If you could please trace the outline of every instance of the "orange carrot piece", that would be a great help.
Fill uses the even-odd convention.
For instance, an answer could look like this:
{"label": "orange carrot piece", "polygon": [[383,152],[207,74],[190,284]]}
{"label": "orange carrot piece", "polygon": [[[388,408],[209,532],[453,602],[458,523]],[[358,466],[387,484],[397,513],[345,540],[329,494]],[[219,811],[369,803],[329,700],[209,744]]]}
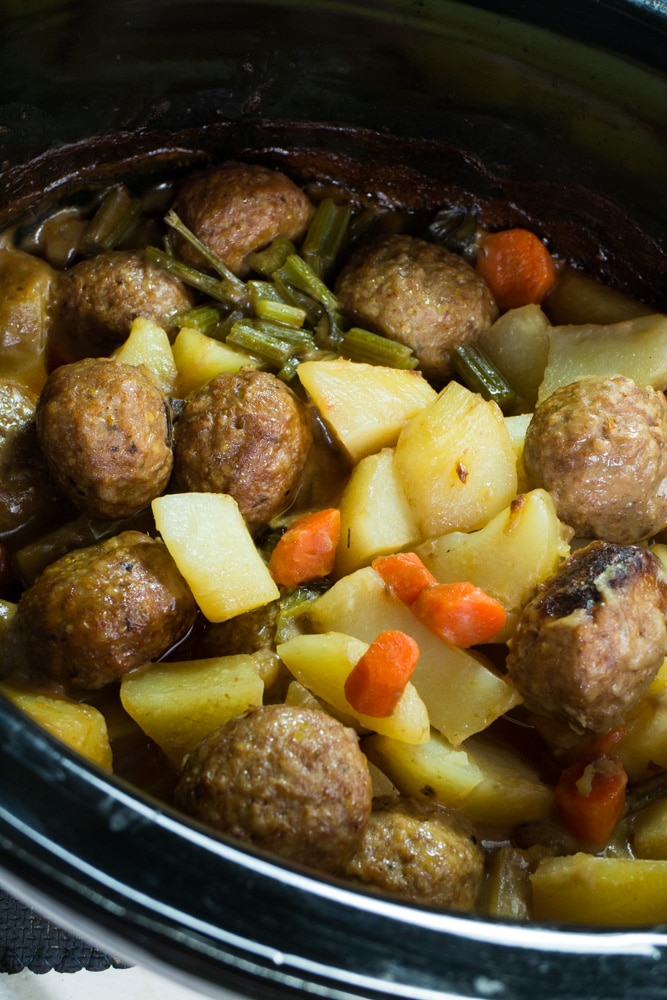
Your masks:
{"label": "orange carrot piece", "polygon": [[563,770],[554,791],[554,800],[559,815],[566,828],[583,843],[593,846],[600,846],[608,841],[624,811],[626,786],[628,777],[619,758],[603,754],[593,759],[580,761]]}
{"label": "orange carrot piece", "polygon": [[436,584],[426,588],[419,594],[411,609],[416,617],[433,632],[448,643],[466,648],[478,643],[492,641],[503,627],[506,620],[505,608],[498,602],[470,582]]}
{"label": "orange carrot piece", "polygon": [[390,555],[377,557],[372,563],[372,567],[382,578],[386,585],[390,587],[401,601],[410,607],[426,587],[437,583],[436,579],[427,568],[416,553],[398,553]]}
{"label": "orange carrot piece", "polygon": [[377,718],[383,718],[391,715],[414,671],[419,657],[419,647],[413,638],[398,630],[388,630],[379,634],[353,668],[346,680],[344,687],[345,696],[352,707],[358,713]]}
{"label": "orange carrot piece", "polygon": [[291,587],[328,575],[333,571],[340,530],[340,511],[336,508],[327,508],[300,517],[289,526],[275,546],[269,560],[268,568],[275,582],[279,585]]}
{"label": "orange carrot piece", "polygon": [[535,234],[526,229],[514,228],[486,234],[481,241],[475,267],[478,274],[486,281],[501,311],[534,303],[540,305],[556,283],[557,273],[553,258],[547,248]]}

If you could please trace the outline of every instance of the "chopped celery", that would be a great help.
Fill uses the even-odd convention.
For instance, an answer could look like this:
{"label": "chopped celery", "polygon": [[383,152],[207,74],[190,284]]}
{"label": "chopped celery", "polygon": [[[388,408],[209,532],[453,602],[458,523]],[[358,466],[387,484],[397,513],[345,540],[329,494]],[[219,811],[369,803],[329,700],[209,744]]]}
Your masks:
{"label": "chopped celery", "polygon": [[274,283],[277,290],[283,299],[289,304],[301,309],[305,312],[307,325],[315,327],[324,314],[323,306],[312,297],[282,280],[277,273],[274,277]]}
{"label": "chopped celery", "polygon": [[304,310],[288,303],[274,301],[269,299],[260,299],[254,305],[254,310],[258,318],[265,320],[276,322],[295,327],[303,327],[306,318],[306,314]]}
{"label": "chopped celery", "polygon": [[165,221],[174,231],[178,233],[200,253],[211,267],[221,276],[223,282],[228,288],[228,298],[240,302],[247,298],[247,290],[244,282],[235,275],[226,265],[217,254],[212,251],[204,244],[187,228],[174,211],[170,210],[165,217]]}
{"label": "chopped celery", "polygon": [[513,390],[499,371],[477,346],[470,344],[458,346],[452,353],[452,363],[455,370],[464,384],[471,390],[480,394],[483,398],[495,402],[504,413],[510,413],[517,403],[517,397]]}
{"label": "chopped celery", "polygon": [[328,198],[319,203],[301,247],[301,255],[308,262],[319,277],[324,280],[328,277],[337,259],[346,237],[351,216],[351,205],[338,205],[332,198]]}
{"label": "chopped celery", "polygon": [[413,369],[417,367],[418,361],[410,347],[385,337],[354,326],[343,335],[340,345],[340,353],[351,360],[371,364],[402,369]]}
{"label": "chopped celery", "polygon": [[116,248],[128,234],[135,223],[141,211],[141,201],[131,196],[126,186],[122,184],[109,189],[97,210],[86,226],[80,246],[80,251],[85,257]]}
{"label": "chopped celery", "polygon": [[147,258],[174,276],[178,278],[185,284],[198,290],[212,298],[221,302],[237,304],[238,300],[234,289],[232,289],[226,279],[217,279],[185,264],[172,255],[153,246],[147,246],[144,251]]}
{"label": "chopped celery", "polygon": [[222,318],[222,313],[219,307],[205,304],[173,314],[170,318],[174,326],[194,328],[201,332],[206,333],[212,327],[218,324]]}
{"label": "chopped celery", "polygon": [[276,273],[276,277],[289,286],[293,286],[309,295],[322,305],[329,321],[329,341],[333,344],[339,343],[342,337],[342,317],[339,304],[335,295],[318,276],[311,266],[301,257],[297,254],[293,254],[288,257],[283,265]]}
{"label": "chopped celery", "polygon": [[288,257],[297,253],[296,248],[290,239],[283,235],[278,235],[266,249],[248,254],[247,262],[255,271],[268,277],[272,277],[275,271],[283,266]]}

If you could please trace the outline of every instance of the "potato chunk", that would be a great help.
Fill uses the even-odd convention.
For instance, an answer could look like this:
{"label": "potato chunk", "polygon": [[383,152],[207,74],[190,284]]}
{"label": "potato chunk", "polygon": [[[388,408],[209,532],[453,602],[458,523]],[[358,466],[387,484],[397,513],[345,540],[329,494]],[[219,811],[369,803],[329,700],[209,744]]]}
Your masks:
{"label": "potato chunk", "polygon": [[92,762],[110,771],[112,767],[112,753],[105,718],[99,710],[90,705],[29,690],[23,690],[10,683],[3,683],[0,687],[0,692],[49,732]]}
{"label": "potato chunk", "polygon": [[212,622],[224,621],[268,603],[281,595],[257,549],[235,500],[227,494],[190,492],[179,494],[168,494],[155,499],[152,508],[157,528],[180,571],[190,587],[203,614]]}
{"label": "potato chunk", "polygon": [[395,451],[395,462],[402,486],[424,538],[432,537],[452,530],[469,531],[480,528],[512,501],[517,489],[516,454],[501,412],[497,405],[451,381],[438,397],[405,425],[399,436]]}
{"label": "potato chunk", "polygon": [[193,751],[205,736],[218,726],[262,703],[264,687],[260,674],[261,653],[214,657],[191,661],[154,663],[124,676],[121,685],[121,700],[124,708],[141,728],[162,750],[176,768],[180,768],[185,755]]}
{"label": "potato chunk", "polygon": [[365,652],[369,644],[344,633],[330,632],[318,635],[300,635],[279,645],[277,650],[279,655],[292,675],[315,695],[338,710],[355,719],[362,728],[387,734],[402,742],[419,743],[428,739],[429,723],[427,709],[412,684],[408,683],[392,714],[385,717],[372,717],[356,712],[345,697],[344,688],[345,682],[353,667]]}
{"label": "potato chunk", "polygon": [[300,364],[298,368],[299,379],[325,422],[353,464],[368,455],[395,444],[402,426],[436,397],[436,392],[419,373],[338,359],[328,361],[311,361]]}
{"label": "potato chunk", "polygon": [[173,356],[178,371],[177,386],[179,394],[184,397],[202,386],[212,378],[222,373],[236,374],[244,367],[257,367],[256,363],[250,356],[191,327],[182,327],[173,343]]}
{"label": "potato chunk", "polygon": [[128,338],[113,355],[117,361],[137,367],[144,366],[147,370],[149,375],[162,391],[167,394],[174,393],[177,372],[171,345],[166,331],[154,320],[142,316],[135,318]]}

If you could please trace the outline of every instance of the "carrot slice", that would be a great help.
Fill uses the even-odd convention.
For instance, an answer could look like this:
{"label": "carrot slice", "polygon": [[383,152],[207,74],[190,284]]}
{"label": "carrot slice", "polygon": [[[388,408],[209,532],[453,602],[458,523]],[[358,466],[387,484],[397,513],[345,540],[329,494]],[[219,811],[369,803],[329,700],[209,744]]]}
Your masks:
{"label": "carrot slice", "polygon": [[628,777],[619,758],[603,754],[593,759],[580,761],[563,770],[554,791],[554,801],[561,820],[570,832],[586,845],[601,845],[608,841],[624,811],[626,786]]}
{"label": "carrot slice", "polygon": [[371,564],[373,569],[380,575],[387,586],[391,588],[399,599],[407,605],[411,606],[425,587],[435,584],[437,580],[430,572],[416,553],[397,553],[390,555],[377,557]]}
{"label": "carrot slice", "polygon": [[358,713],[377,718],[383,718],[391,715],[414,671],[419,657],[419,647],[413,638],[398,630],[386,630],[378,635],[350,672],[344,686],[345,695],[352,708]]}
{"label": "carrot slice", "polygon": [[554,261],[547,248],[535,234],[521,227],[485,234],[481,241],[475,267],[478,273],[488,285],[500,310],[504,311],[532,303],[541,304],[556,283],[557,273]]}
{"label": "carrot slice", "polygon": [[502,629],[506,620],[506,612],[501,604],[478,587],[467,582],[437,584],[424,588],[412,606],[412,610],[416,617],[433,632],[448,643],[466,648],[481,642],[491,641]]}
{"label": "carrot slice", "polygon": [[275,582],[280,586],[292,587],[328,575],[333,571],[340,530],[340,511],[336,508],[327,508],[303,516],[294,521],[287,529],[276,544],[269,560],[268,568]]}

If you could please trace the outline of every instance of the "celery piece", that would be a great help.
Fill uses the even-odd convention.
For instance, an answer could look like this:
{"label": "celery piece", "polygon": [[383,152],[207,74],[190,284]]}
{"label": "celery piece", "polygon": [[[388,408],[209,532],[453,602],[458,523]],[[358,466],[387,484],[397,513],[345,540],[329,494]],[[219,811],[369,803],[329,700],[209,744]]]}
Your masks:
{"label": "celery piece", "polygon": [[415,369],[418,365],[418,360],[414,355],[410,347],[388,338],[354,326],[343,335],[340,345],[340,353],[350,360],[400,369]]}
{"label": "celery piece", "polygon": [[452,353],[452,364],[455,371],[467,388],[478,393],[485,399],[495,402],[504,413],[510,413],[517,404],[517,397],[513,390],[502,375],[489,359],[475,344],[459,345]]}
{"label": "celery piece", "polygon": [[144,251],[147,258],[174,276],[178,278],[185,284],[197,289],[211,298],[221,302],[237,304],[237,298],[225,279],[217,279],[183,263],[169,253],[165,252],[154,246],[147,246]]}
{"label": "celery piece", "polygon": [[300,358],[292,356],[285,363],[280,370],[276,371],[276,376],[282,381],[286,383],[291,382],[294,377],[301,362]]}
{"label": "celery piece", "polygon": [[321,279],[327,279],[337,259],[346,237],[351,216],[351,205],[339,205],[331,198],[327,198],[318,205],[301,247],[301,254]]}
{"label": "celery piece", "polygon": [[283,266],[288,257],[297,253],[296,248],[290,239],[280,233],[264,250],[251,253],[247,256],[246,261],[251,268],[259,273],[271,278],[276,270]]}
{"label": "celery piece", "polygon": [[247,282],[247,287],[250,294],[251,303],[254,308],[258,302],[267,300],[277,302],[283,302],[287,301],[273,281],[252,279]]}
{"label": "celery piece", "polygon": [[311,327],[315,327],[322,317],[324,313],[323,307],[313,297],[281,280],[280,276],[276,274],[274,277],[274,283],[277,290],[281,296],[287,303],[303,310],[306,316],[305,323]]}
{"label": "celery piece", "polygon": [[245,284],[229,269],[219,256],[212,251],[195,236],[185,225],[174,211],[170,210],[166,215],[164,221],[169,226],[200,252],[209,265],[220,275],[223,281],[228,287],[228,298],[238,302],[248,298]]}
{"label": "celery piece", "polygon": [[342,338],[342,317],[340,307],[336,296],[319,277],[310,265],[303,258],[296,254],[292,254],[288,257],[283,265],[276,273],[275,277],[282,281],[288,286],[292,286],[309,295],[322,305],[327,315],[329,322],[329,340],[332,345],[337,345]]}
{"label": "celery piece", "polygon": [[285,340],[278,338],[249,320],[241,319],[234,323],[225,343],[238,347],[267,361],[282,368],[294,352],[294,345]]}
{"label": "celery piece", "polygon": [[274,302],[269,300],[261,300],[255,307],[255,312],[258,318],[269,321],[277,322],[297,328],[303,326],[306,318],[306,314],[304,310],[292,305],[285,303]]}
{"label": "celery piece", "polygon": [[196,329],[201,332],[206,333],[212,327],[216,326],[222,318],[222,312],[218,307],[205,304],[178,312],[170,316],[170,320],[173,325],[179,327],[188,327]]}
{"label": "celery piece", "polygon": [[86,226],[80,246],[80,252],[85,256],[91,256],[97,253],[112,250],[120,244],[135,223],[141,211],[141,201],[131,196],[125,185],[121,184],[109,189],[95,213]]}

